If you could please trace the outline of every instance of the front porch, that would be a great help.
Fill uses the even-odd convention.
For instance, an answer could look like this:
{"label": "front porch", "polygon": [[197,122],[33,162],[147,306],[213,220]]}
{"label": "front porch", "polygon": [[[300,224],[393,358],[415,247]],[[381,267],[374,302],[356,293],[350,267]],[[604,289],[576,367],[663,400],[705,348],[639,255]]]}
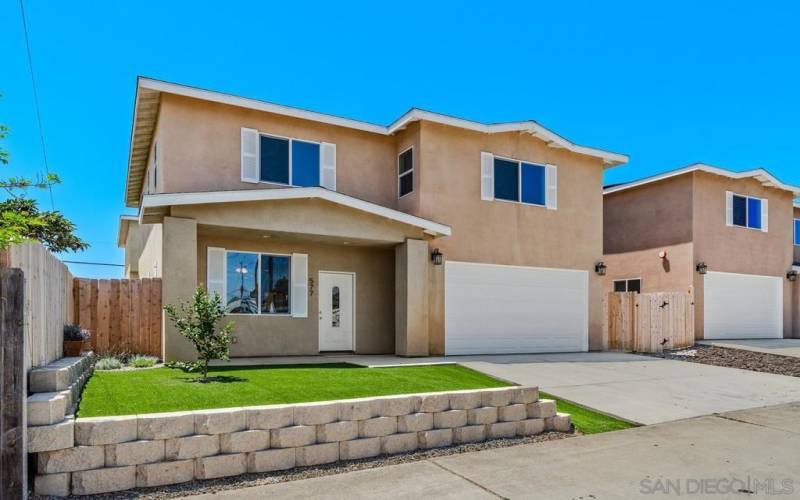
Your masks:
{"label": "front porch", "polygon": [[[429,333],[429,297],[442,273],[431,262],[428,240],[442,235],[418,222],[424,220],[391,210],[393,218],[323,198],[291,198],[218,203],[174,204],[144,215],[158,218],[163,225],[163,298],[165,304],[186,300],[198,283],[221,295],[236,325],[231,357],[276,356],[309,356],[328,351],[426,357],[431,351]],[[186,360],[195,358],[194,348],[169,324],[164,325],[164,359]]]}

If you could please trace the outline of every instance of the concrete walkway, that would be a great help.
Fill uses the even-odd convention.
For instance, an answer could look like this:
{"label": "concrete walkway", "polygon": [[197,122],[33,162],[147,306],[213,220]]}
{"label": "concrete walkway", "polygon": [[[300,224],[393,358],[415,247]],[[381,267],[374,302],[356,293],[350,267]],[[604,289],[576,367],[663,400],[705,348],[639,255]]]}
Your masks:
{"label": "concrete walkway", "polygon": [[714,498],[762,498],[772,494],[776,498],[795,498],[800,489],[800,403],[705,417],[609,433],[458,455],[325,477],[219,492],[198,497],[202,499],[319,498],[343,499],[422,498],[505,498],[590,499],[672,498],[700,490]]}
{"label": "concrete walkway", "polygon": [[404,358],[392,356],[330,355],[322,356],[233,360],[233,364],[317,363],[346,362],[369,366],[455,362],[514,383],[539,386],[541,390],[611,415],[642,424],[652,424],[736,410],[760,407],[800,401],[800,378],[769,374],[623,353],[598,352],[596,353],[471,356],[417,358]]}
{"label": "concrete walkway", "polygon": [[697,341],[698,344],[708,345],[745,350],[773,354],[800,358],[800,339],[747,339],[745,340],[713,340]]}

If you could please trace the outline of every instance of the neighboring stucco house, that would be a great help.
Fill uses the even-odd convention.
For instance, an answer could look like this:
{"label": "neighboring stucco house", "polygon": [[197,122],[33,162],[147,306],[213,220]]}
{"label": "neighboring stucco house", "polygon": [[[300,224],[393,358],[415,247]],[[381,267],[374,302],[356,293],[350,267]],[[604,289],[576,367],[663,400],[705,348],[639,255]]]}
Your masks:
{"label": "neighboring stucco house", "polygon": [[[186,300],[199,283],[220,294],[237,326],[231,356],[306,355],[328,350],[407,355],[581,351],[602,348],[601,279],[593,270],[602,257],[602,181],[604,169],[627,162],[624,155],[576,145],[531,121],[486,125],[413,108],[387,127],[185,86],[141,78],[137,87],[125,203],[139,210],[138,216],[121,218],[119,241],[126,251],[126,274],[130,277],[162,277],[164,303]],[[165,359],[192,358],[193,350],[169,325],[165,325]]]}
{"label": "neighboring stucco house", "polygon": [[607,267],[606,291],[663,292],[689,292],[695,296],[695,334],[698,339],[747,338],[779,338],[796,336],[797,325],[793,317],[798,294],[796,284],[788,279],[793,267],[794,198],[800,195],[800,188],[784,184],[762,168],[739,173],[702,164],[695,165],[626,184],[608,186],[604,191],[604,261]]}

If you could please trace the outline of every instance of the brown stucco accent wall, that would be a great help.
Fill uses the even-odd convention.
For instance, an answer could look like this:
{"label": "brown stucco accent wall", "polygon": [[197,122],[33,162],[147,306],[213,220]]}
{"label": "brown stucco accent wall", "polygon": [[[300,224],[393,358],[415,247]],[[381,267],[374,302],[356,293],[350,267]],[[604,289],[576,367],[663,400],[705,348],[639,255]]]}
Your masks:
{"label": "brown stucco accent wall", "polygon": [[398,206],[394,179],[396,168],[396,139],[392,137],[258,111],[162,93],[159,120],[160,192],[185,192],[267,188],[284,186],[265,183],[246,183],[241,181],[240,146],[242,127],[253,128],[263,133],[314,141],[335,143],[337,147],[337,191],[345,194],[393,208]]}
{"label": "brown stucco accent wall", "polygon": [[[529,135],[517,133],[485,134],[428,122],[422,122],[420,136],[420,195],[419,216],[445,222],[452,227],[452,236],[431,241],[430,248],[439,247],[447,260],[539,267],[586,270],[589,274],[590,349],[600,349],[602,342],[601,294],[603,281],[593,273],[594,264],[602,258],[602,180],[603,166],[601,160],[550,147],[544,142]],[[542,164],[549,163],[558,165],[558,210],[550,210],[540,207],[502,201],[482,201],[480,191],[480,155],[481,151]],[[432,294],[444,294],[444,274],[437,265],[430,273],[432,298],[430,302],[429,329],[432,354],[440,354],[444,345],[443,297]]]}
{"label": "brown stucco accent wall", "polygon": [[[340,246],[298,241],[290,242],[225,235],[211,227],[200,227],[197,246],[198,284],[206,283],[207,250],[209,246],[244,251],[285,254],[304,253],[308,255],[308,275],[315,283],[319,283],[319,271],[351,272],[356,273],[355,352],[366,354],[385,354],[394,353],[395,345],[394,302],[394,274],[395,258],[393,248]],[[231,355],[235,357],[282,355],[309,355],[319,353],[318,320],[318,290],[309,290],[308,318],[294,318],[290,316],[246,315],[233,315],[226,317],[236,322],[235,334],[237,341],[231,348]]]}
{"label": "brown stucco accent wall", "polygon": [[[792,241],[792,230],[793,196],[790,192],[764,186],[755,178],[733,179],[697,171],[694,175],[694,223],[693,240],[695,245],[694,256],[696,262],[705,261],[710,271],[773,276],[784,278],[784,336],[791,336],[793,330],[792,321],[792,288],[785,276],[791,267],[793,258]],[[725,222],[725,191],[768,199],[769,225],[767,232],[738,227],[728,227]],[[696,338],[703,338],[703,297],[702,276],[695,272],[696,304]]]}

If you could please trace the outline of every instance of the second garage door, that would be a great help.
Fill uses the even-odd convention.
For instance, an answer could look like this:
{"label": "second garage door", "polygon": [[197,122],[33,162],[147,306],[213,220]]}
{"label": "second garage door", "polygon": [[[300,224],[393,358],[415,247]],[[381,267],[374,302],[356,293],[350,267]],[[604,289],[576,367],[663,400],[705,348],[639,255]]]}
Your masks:
{"label": "second garage door", "polygon": [[709,272],[704,276],[704,339],[713,339],[783,338],[783,280],[778,277]]}
{"label": "second garage door", "polygon": [[445,268],[445,354],[477,354],[575,352],[588,350],[588,275],[586,271],[552,269],[457,262],[446,262]]}

